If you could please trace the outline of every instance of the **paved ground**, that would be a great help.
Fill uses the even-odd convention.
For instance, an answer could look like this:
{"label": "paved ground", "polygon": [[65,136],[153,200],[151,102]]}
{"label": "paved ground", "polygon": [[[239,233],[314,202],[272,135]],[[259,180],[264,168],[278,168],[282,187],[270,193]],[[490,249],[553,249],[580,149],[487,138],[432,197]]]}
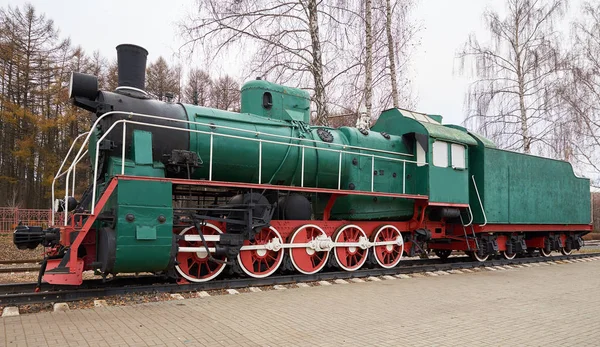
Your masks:
{"label": "paved ground", "polygon": [[42,313],[0,318],[0,346],[138,346],[153,345],[184,346],[307,346],[370,345],[383,346],[450,346],[465,345],[522,346],[563,345],[600,346],[600,260],[582,263],[562,264],[503,270],[357,283],[218,296],[124,307],[99,308],[58,313]]}

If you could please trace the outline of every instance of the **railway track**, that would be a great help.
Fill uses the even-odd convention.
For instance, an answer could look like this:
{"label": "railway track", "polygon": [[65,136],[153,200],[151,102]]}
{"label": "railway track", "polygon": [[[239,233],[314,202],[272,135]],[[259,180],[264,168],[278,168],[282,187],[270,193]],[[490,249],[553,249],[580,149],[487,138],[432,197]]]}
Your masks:
{"label": "railway track", "polygon": [[[39,263],[43,260],[39,259],[30,259],[26,260],[0,260],[0,274],[7,273],[38,272],[40,268]],[[22,266],[26,264],[28,266]]]}
{"label": "railway track", "polygon": [[490,260],[484,263],[469,261],[467,257],[453,257],[444,262],[437,259],[404,261],[402,266],[389,269],[382,268],[362,269],[353,272],[341,271],[326,271],[311,275],[293,274],[272,276],[260,279],[252,278],[230,278],[200,283],[178,284],[168,281],[161,281],[154,276],[123,277],[107,282],[100,280],[85,280],[83,285],[75,289],[69,286],[52,286],[48,285],[39,292],[34,292],[35,283],[6,284],[0,285],[0,306],[18,305],[51,302],[66,302],[128,294],[157,293],[172,293],[205,290],[216,290],[245,288],[253,286],[267,286],[340,279],[361,278],[379,276],[455,270],[494,266],[513,265],[597,257],[600,253],[588,253],[567,256],[559,255],[547,258],[538,256],[510,260],[502,259]]}

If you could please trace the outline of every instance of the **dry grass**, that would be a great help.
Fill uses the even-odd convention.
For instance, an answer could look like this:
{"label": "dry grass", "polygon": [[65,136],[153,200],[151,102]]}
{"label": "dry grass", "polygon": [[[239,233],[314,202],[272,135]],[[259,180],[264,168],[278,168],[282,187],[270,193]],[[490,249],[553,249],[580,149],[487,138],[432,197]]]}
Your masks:
{"label": "dry grass", "polygon": [[7,234],[3,233],[0,233],[0,260],[18,260],[41,259],[43,256],[43,247],[39,246],[34,250],[20,250],[13,244],[12,233]]}
{"label": "dry grass", "polygon": [[584,240],[600,240],[600,232],[593,232],[588,234],[583,237]]}

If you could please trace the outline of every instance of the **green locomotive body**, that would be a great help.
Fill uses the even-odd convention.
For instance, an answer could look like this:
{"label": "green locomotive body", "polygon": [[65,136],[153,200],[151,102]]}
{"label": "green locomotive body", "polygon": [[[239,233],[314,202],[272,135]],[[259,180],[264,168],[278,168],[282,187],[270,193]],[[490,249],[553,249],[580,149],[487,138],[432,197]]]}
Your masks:
{"label": "green locomotive body", "polygon": [[44,230],[40,227],[18,226],[13,239],[18,248],[47,247],[49,258],[44,261],[45,281],[56,284],[81,284],[83,270],[95,270],[102,274],[150,272],[197,283],[214,279],[231,263],[231,271],[259,278],[274,274],[281,267],[311,275],[331,265],[351,272],[367,264],[389,268],[396,266],[403,255],[427,254],[430,249],[444,259],[454,250],[461,250],[481,261],[501,252],[508,259],[538,250],[544,257],[557,250],[567,254],[583,245],[581,237],[591,230],[589,180],[576,177],[569,163],[497,149],[490,140],[454,125],[443,125],[441,116],[423,114],[394,108],[384,111],[371,129],[335,128],[310,125],[310,97],[306,91],[260,80],[249,81],[241,89],[241,111],[235,112],[155,100],[144,91],[146,50],[132,45],[119,45],[119,87],[115,92],[98,91],[96,76],[73,73],[70,93],[75,105],[96,113],[97,119],[85,140],[93,168],[93,181],[78,203],[69,193],[71,174],[84,155],[82,146],[69,167],[56,176],[67,175],[65,199],[59,204],[64,210],[66,223]]}

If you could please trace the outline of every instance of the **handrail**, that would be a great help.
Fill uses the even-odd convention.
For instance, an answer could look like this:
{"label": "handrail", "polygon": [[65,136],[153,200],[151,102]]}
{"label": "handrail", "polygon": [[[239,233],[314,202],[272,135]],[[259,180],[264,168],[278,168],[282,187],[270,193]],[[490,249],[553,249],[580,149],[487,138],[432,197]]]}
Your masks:
{"label": "handrail", "polygon": [[[311,139],[301,138],[265,133],[225,126],[192,121],[175,119],[145,114],[131,112],[115,111],[110,111],[99,116],[95,121],[88,132],[79,136],[87,135],[74,160],[66,171],[66,179],[68,183],[72,170],[85,154],[83,154],[83,148],[88,145],[91,135],[98,125],[101,120],[108,116],[118,114],[131,117],[133,116],[152,119],[164,120],[176,123],[192,124],[204,126],[214,129],[218,128],[225,129],[234,130],[239,132],[250,133],[257,137],[261,135],[271,137],[313,143],[318,144],[323,142]],[[370,148],[333,143],[328,143],[327,145],[362,151],[381,153],[400,156],[415,156],[411,154],[387,151]],[[212,153],[213,135],[223,136],[227,135],[210,132],[211,137],[210,170],[209,180],[212,180]],[[356,155],[371,156],[373,162],[375,158],[383,158],[386,160],[392,160],[393,158],[350,152]],[[287,144],[288,145],[300,146],[322,150],[329,150],[325,148],[309,147],[305,145]],[[65,190],[65,202],[68,198],[68,184]],[[177,130],[185,130],[195,132],[190,129],[186,129],[170,127],[169,128]],[[68,218],[67,211],[65,211],[65,222]],[[153,124],[140,123],[139,124],[151,126]],[[373,178],[371,191],[373,191]],[[260,139],[264,142],[269,141]],[[281,142],[272,142],[279,144]],[[405,189],[403,185],[403,194]],[[52,187],[54,197],[54,186],[53,189]],[[405,164],[403,169],[405,172]],[[335,152],[337,150],[330,150]],[[244,139],[250,139],[241,137]]]}
{"label": "handrail", "polygon": [[474,175],[472,175],[472,179],[475,189],[479,202],[484,218],[484,224],[478,225],[481,227],[483,227],[488,224],[486,223],[488,222],[486,214],[484,209],[483,206],[475,179]]}
{"label": "handrail", "polygon": [[470,220],[468,224],[462,226],[466,227],[471,226],[472,223],[474,218],[470,205],[469,203],[468,207],[468,211],[470,216]]}
{"label": "handrail", "polygon": [[[323,142],[318,140],[266,133],[226,126],[222,125],[170,118],[132,112],[116,111],[111,111],[106,113],[105,113],[98,117],[92,126],[90,131],[88,134],[97,126],[100,120],[110,115],[121,114],[125,116],[132,116],[169,121],[179,123],[199,125],[208,127],[212,129],[219,129],[232,130],[240,132],[252,134],[257,137],[261,135],[289,140],[294,140],[299,141],[310,142],[318,144],[323,144]],[[396,152],[370,148],[334,143],[325,143],[330,146],[343,147],[350,149],[362,150],[372,152],[388,154],[393,155],[414,157],[414,154]],[[89,135],[83,143],[87,144],[89,140]]]}
{"label": "handrail", "polygon": [[[56,180],[61,177],[66,173],[66,171],[61,173],[61,172],[75,145],[80,138],[87,134],[88,133],[83,133],[79,135],[73,140],[73,141],[68,151],[68,152],[62,162],[54,178],[53,179],[51,187],[51,207],[55,206],[54,205],[55,196],[54,192],[54,188]],[[54,225],[55,221],[54,213],[53,213],[51,219],[52,225]],[[52,208],[53,212],[54,212],[54,209]]]}
{"label": "handrail", "polygon": [[144,90],[138,88],[127,86],[120,86],[115,89],[116,91],[125,90],[129,90],[141,93],[147,96],[150,94]]}
{"label": "handrail", "polygon": [[[403,162],[403,182],[405,179],[405,165],[407,162],[416,164],[417,162],[404,159],[384,157],[371,154],[366,154],[335,149],[314,147],[301,144],[287,143],[269,140],[251,138],[234,135],[217,133],[200,130],[186,128],[182,128],[164,125],[146,123],[125,119],[120,119],[113,123],[100,138],[97,142],[101,143],[118,124],[123,123],[125,128],[126,124],[133,124],[159,128],[203,134],[211,136],[211,145],[210,150],[212,153],[212,139],[216,136],[228,138],[239,139],[247,141],[259,143],[259,184],[261,183],[262,163],[262,143],[267,143],[302,148],[306,148],[330,152],[339,153],[338,184],[338,189],[341,189],[341,164],[342,154],[351,154],[357,156],[363,156],[371,158],[373,169],[375,158],[399,162]],[[92,200],[91,213],[94,214],[98,170],[99,146],[96,147],[94,170],[94,177],[92,193]],[[123,143],[122,148],[121,171],[124,175],[125,161],[125,144]],[[212,181],[212,154],[209,159],[209,181]],[[374,180],[374,176],[371,174],[371,191],[373,191]],[[301,182],[303,182],[304,170],[301,173]],[[403,194],[405,188],[403,184]]]}

